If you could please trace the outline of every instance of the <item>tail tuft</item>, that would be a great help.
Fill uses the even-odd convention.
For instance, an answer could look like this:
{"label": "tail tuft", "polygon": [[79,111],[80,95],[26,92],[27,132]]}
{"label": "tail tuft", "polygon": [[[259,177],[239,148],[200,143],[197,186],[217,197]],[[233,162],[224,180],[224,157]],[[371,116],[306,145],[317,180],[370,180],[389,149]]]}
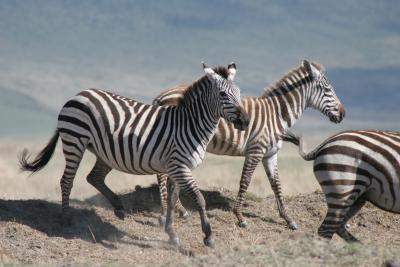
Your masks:
{"label": "tail tuft", "polygon": [[29,153],[27,149],[22,150],[18,157],[18,158],[20,165],[20,169],[23,171],[28,171],[34,173],[42,169],[50,160],[54,153],[57,143],[59,135],[57,129],[53,136],[50,140],[48,144],[45,146],[33,160],[30,160],[31,155]]}

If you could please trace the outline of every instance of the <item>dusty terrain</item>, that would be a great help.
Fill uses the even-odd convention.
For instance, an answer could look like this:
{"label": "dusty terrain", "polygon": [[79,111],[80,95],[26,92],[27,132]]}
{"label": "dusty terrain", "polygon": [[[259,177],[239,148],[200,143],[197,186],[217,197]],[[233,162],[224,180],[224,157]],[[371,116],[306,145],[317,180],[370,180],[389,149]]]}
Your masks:
{"label": "dusty terrain", "polygon": [[[129,211],[129,216],[123,222],[113,215],[113,211],[104,198],[87,184],[85,177],[93,163],[93,157],[87,155],[75,181],[72,196],[73,218],[71,226],[62,226],[60,219],[60,200],[59,177],[62,172],[63,159],[58,147],[57,153],[44,171],[29,177],[18,172],[16,161],[17,153],[25,144],[2,144],[0,150],[0,266],[4,263],[19,265],[68,266],[121,266],[132,265],[139,266],[244,266],[332,266],[337,265],[378,266],[391,259],[400,260],[398,253],[400,246],[400,216],[382,211],[368,204],[350,223],[350,231],[362,241],[363,245],[346,244],[336,236],[330,243],[317,237],[316,231],[324,216],[326,209],[323,195],[319,193],[309,165],[298,158],[294,150],[282,151],[280,161],[280,170],[288,212],[300,226],[298,231],[290,231],[278,215],[275,202],[262,169],[257,168],[245,208],[245,214],[250,225],[248,229],[240,229],[231,210],[236,193],[240,174],[241,159],[208,156],[207,161],[194,173],[206,198],[211,225],[216,236],[216,247],[212,249],[203,247],[199,216],[192,208],[190,201],[183,199],[183,203],[191,210],[189,220],[177,219],[175,225],[183,245],[181,251],[167,244],[168,237],[158,223],[159,207],[158,188],[150,185],[155,182],[155,177],[134,177],[116,172],[111,174],[107,181],[122,197],[125,206]],[[36,151],[43,145],[39,144],[28,147]]]}
{"label": "dusty terrain", "polygon": [[225,190],[211,190],[203,191],[207,201],[211,225],[216,235],[216,249],[210,249],[203,246],[198,214],[192,211],[189,220],[176,220],[176,228],[183,244],[183,250],[177,250],[166,242],[168,238],[158,224],[159,200],[157,186],[143,188],[139,187],[134,191],[122,195],[124,204],[130,211],[130,216],[123,221],[116,218],[112,210],[99,195],[83,201],[73,201],[73,223],[69,226],[62,226],[59,219],[59,204],[41,200],[0,200],[0,243],[3,262],[42,265],[116,265],[162,265],[177,266],[183,264],[190,266],[194,265],[223,264],[227,266],[256,265],[268,264],[277,266],[288,265],[308,265],[323,266],[339,264],[347,264],[377,266],[394,257],[400,248],[400,217],[377,209],[368,204],[350,224],[350,231],[363,241],[364,246],[346,244],[337,237],[330,242],[318,239],[315,232],[325,213],[323,197],[319,192],[285,199],[290,213],[296,219],[300,229],[296,232],[289,230],[278,216],[273,197],[262,199],[250,195],[246,205],[246,215],[250,225],[249,229],[238,228],[231,210],[234,194]]}

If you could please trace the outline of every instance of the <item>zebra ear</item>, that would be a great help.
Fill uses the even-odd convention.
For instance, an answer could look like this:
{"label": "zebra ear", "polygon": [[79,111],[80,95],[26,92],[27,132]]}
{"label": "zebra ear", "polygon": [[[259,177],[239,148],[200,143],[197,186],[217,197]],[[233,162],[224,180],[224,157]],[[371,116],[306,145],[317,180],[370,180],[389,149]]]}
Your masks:
{"label": "zebra ear", "polygon": [[320,78],[321,74],[321,72],[314,66],[308,61],[307,60],[303,60],[303,65],[306,70],[311,76],[314,80],[316,80]]}
{"label": "zebra ear", "polygon": [[233,62],[231,62],[228,66],[228,75],[227,79],[231,81],[233,81],[234,78],[236,74],[236,64]]}
{"label": "zebra ear", "polygon": [[204,62],[202,62],[203,67],[204,71],[209,79],[212,80],[217,80],[219,77],[219,75],[211,68],[207,66],[206,66]]}

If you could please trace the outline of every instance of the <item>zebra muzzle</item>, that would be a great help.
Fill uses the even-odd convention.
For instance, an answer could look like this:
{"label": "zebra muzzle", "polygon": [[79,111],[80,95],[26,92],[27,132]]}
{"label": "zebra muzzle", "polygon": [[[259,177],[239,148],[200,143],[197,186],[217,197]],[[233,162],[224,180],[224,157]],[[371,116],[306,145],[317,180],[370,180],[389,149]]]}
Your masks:
{"label": "zebra muzzle", "polygon": [[339,105],[338,109],[338,113],[336,114],[329,114],[329,117],[330,121],[334,122],[335,123],[339,123],[344,119],[345,115],[345,110],[343,106],[341,105]]}

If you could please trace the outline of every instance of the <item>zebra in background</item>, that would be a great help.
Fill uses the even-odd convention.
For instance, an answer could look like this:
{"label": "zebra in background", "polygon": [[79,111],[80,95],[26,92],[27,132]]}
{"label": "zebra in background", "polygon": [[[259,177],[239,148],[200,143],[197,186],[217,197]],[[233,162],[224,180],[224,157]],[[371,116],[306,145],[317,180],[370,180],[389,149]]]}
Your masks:
{"label": "zebra in background", "polygon": [[328,208],[326,216],[318,230],[320,236],[330,239],[336,233],[346,241],[359,241],[346,230],[346,224],[368,201],[384,210],[400,214],[400,132],[395,132],[371,130],[360,130],[358,131],[347,131],[339,133],[329,138],[311,152],[305,153],[303,149],[303,140],[290,132],[285,135],[284,140],[289,141],[299,146],[299,154],[307,161],[314,160],[314,173],[325,195]]}
{"label": "zebra in background", "polygon": [[55,149],[59,137],[61,137],[66,164],[61,180],[63,220],[68,212],[70,194],[74,178],[85,150],[87,149],[95,154],[98,159],[86,180],[105,196],[115,209],[115,215],[123,220],[125,214],[121,200],[104,182],[106,175],[113,169],[138,175],[168,173],[174,183],[169,187],[167,217],[165,230],[168,234],[172,244],[179,245],[179,240],[172,226],[175,203],[180,189],[186,192],[194,199],[200,214],[202,229],[205,235],[204,242],[207,246],[214,246],[213,235],[205,211],[205,200],[192,176],[191,171],[201,163],[207,146],[217,127],[220,117],[235,123],[241,130],[248,126],[248,117],[240,103],[240,89],[232,82],[236,72],[236,64],[230,64],[228,68],[219,67],[214,70],[203,65],[206,75],[191,85],[185,93],[180,104],[175,107],[163,107],[145,104],[101,90],[91,89],[81,92],[67,102],[59,113],[57,129],[46,147],[32,160],[28,159],[27,150],[22,151],[20,162],[22,170],[33,172],[39,171],[48,163]]}
{"label": "zebra in background", "polygon": [[[290,229],[297,229],[296,223],[287,214],[283,200],[277,165],[277,154],[282,145],[282,134],[296,122],[306,108],[311,107],[326,115],[332,122],[337,123],[341,122],[345,114],[344,108],[337,97],[333,88],[326,78],[324,67],[318,63],[304,60],[302,64],[289,72],[273,85],[267,88],[261,97],[247,97],[242,99],[242,105],[250,117],[250,124],[247,130],[241,132],[234,129],[234,125],[225,120],[221,120],[215,135],[207,148],[207,152],[220,155],[241,156],[245,157],[240,183],[240,187],[233,210],[239,222],[239,227],[247,227],[247,223],[242,214],[242,207],[247,189],[250,183],[253,172],[261,160],[275,196],[280,216],[284,219]],[[165,105],[175,105],[183,95],[185,91],[184,85],[163,93],[154,100],[152,104]],[[158,175],[162,204],[162,215],[159,222],[164,222],[167,195],[166,184],[167,174]],[[183,217],[189,215],[179,202],[177,207]]]}

